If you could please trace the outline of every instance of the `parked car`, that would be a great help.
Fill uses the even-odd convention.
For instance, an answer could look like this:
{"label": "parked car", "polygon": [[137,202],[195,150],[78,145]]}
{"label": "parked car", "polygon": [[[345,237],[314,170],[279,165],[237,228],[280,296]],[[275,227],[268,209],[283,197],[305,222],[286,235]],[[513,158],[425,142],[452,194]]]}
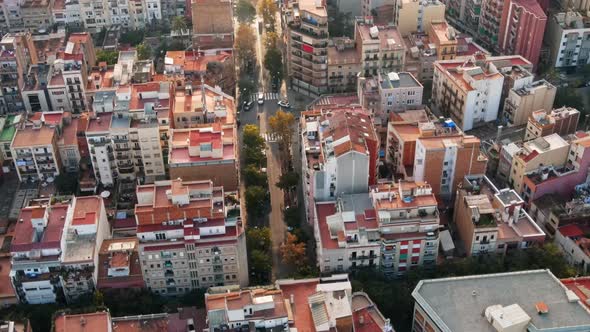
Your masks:
{"label": "parked car", "polygon": [[264,103],[264,95],[263,93],[259,93],[258,96],[258,104],[261,105]]}
{"label": "parked car", "polygon": [[284,108],[290,108],[291,106],[289,102],[284,100],[280,100],[278,103],[278,105]]}

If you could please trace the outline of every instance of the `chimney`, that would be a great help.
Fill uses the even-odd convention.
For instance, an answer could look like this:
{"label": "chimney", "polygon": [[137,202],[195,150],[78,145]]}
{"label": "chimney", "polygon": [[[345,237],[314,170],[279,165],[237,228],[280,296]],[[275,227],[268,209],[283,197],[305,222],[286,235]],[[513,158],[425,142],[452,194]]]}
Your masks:
{"label": "chimney", "polygon": [[497,130],[496,141],[497,143],[500,142],[501,134],[502,134],[503,126],[501,125],[499,126],[498,126]]}

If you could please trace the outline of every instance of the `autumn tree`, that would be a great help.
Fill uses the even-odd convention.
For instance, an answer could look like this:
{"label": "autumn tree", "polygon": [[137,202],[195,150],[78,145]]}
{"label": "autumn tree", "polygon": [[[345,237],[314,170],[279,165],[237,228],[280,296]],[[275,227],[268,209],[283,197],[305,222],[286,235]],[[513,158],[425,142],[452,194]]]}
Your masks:
{"label": "autumn tree", "polygon": [[266,48],[269,49],[273,48],[277,48],[278,46],[279,37],[277,33],[273,31],[272,31],[265,33],[265,40],[264,38]]}
{"label": "autumn tree", "polygon": [[299,242],[297,236],[287,232],[287,237],[285,241],[281,246],[280,249],[282,257],[284,263],[295,265],[297,266],[304,265],[306,262],[305,258],[306,254],[306,244],[302,242]]}
{"label": "autumn tree", "polygon": [[247,24],[240,24],[236,33],[235,43],[234,47],[241,62],[242,66],[250,66],[252,62],[251,60],[255,57],[255,48],[256,38],[255,33],[251,26]]}
{"label": "autumn tree", "polygon": [[295,119],[292,113],[285,112],[279,109],[274,116],[269,117],[268,122],[268,126],[272,134],[277,138],[281,152],[282,152],[281,160],[283,161],[283,168],[286,169],[288,164],[290,160],[290,149],[295,129]]}
{"label": "autumn tree", "polygon": [[276,13],[278,9],[276,4],[274,0],[260,0],[259,4],[258,9],[259,14],[263,17],[264,23],[268,25],[271,28],[267,28],[271,31],[274,31],[276,20]]}

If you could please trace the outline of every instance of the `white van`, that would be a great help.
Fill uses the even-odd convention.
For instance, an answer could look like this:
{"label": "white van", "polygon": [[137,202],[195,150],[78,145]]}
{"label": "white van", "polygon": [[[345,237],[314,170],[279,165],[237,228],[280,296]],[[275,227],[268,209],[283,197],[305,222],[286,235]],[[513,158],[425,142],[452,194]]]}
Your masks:
{"label": "white van", "polygon": [[264,103],[264,93],[258,93],[258,104],[261,105]]}

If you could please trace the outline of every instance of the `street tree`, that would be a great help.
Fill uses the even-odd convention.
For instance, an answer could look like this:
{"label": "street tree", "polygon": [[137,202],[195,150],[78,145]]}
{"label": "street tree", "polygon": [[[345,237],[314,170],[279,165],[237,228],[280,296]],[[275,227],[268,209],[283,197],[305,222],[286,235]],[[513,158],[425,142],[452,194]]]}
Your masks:
{"label": "street tree", "polygon": [[281,152],[284,154],[281,159],[283,162],[283,168],[287,168],[287,166],[290,160],[290,149],[295,129],[294,127],[295,121],[293,114],[280,110],[275,113],[275,115],[268,118],[268,126],[272,134],[277,138]]}
{"label": "street tree", "polygon": [[569,87],[561,87],[557,89],[556,97],[554,101],[554,108],[559,108],[564,106],[576,108],[578,110],[582,113],[584,113],[584,104],[583,100],[580,95],[577,94],[576,89]]}
{"label": "street tree", "polygon": [[247,246],[248,250],[252,250],[256,249],[265,252],[270,252],[271,248],[271,233],[269,227],[259,227],[257,228],[249,227],[246,232]]}
{"label": "street tree", "polygon": [[261,217],[265,209],[266,204],[268,200],[267,191],[265,188],[258,186],[249,186],[246,190],[245,196],[246,204],[246,209],[249,215],[255,217]]}
{"label": "street tree", "polygon": [[108,65],[113,65],[117,63],[118,61],[119,52],[117,51],[103,50],[99,50],[96,54],[98,63],[99,62],[107,62]]}
{"label": "street tree", "polygon": [[254,186],[267,187],[267,177],[265,173],[261,172],[258,166],[253,164],[248,164],[244,169],[242,173],[242,177],[243,177],[247,186]]}
{"label": "street tree", "polygon": [[273,79],[281,80],[283,73],[283,66],[282,57],[281,53],[279,49],[275,47],[267,49],[264,59],[264,63],[265,69],[267,69]]}
{"label": "street tree", "polygon": [[257,249],[253,249],[250,253],[250,266],[254,273],[259,274],[268,274],[272,269],[272,262],[271,255],[263,251]]}
{"label": "street tree", "polygon": [[240,23],[249,23],[253,21],[256,15],[256,9],[249,0],[239,0],[236,7],[236,14],[237,18]]}
{"label": "street tree", "polygon": [[265,46],[267,49],[276,48],[278,47],[278,43],[279,37],[277,33],[273,31],[270,31],[265,34]]}
{"label": "street tree", "polygon": [[152,55],[152,49],[150,45],[144,42],[141,43],[136,46],[136,49],[139,61],[140,60],[146,60],[151,59]]}
{"label": "street tree", "polygon": [[260,134],[258,126],[251,124],[244,126],[243,135],[243,145],[249,147],[255,148],[261,150],[264,146],[264,140]]}
{"label": "street tree", "polygon": [[279,181],[275,185],[282,190],[286,191],[290,191],[295,189],[299,183],[299,177],[298,173],[293,171],[289,171],[280,175]]}
{"label": "street tree", "polygon": [[285,242],[281,244],[280,251],[282,256],[283,262],[297,266],[305,265],[306,261],[305,259],[306,253],[306,244],[298,240],[297,236],[287,232],[287,236]]}
{"label": "street tree", "polygon": [[242,66],[248,66],[254,61],[250,61],[255,57],[255,48],[256,38],[255,33],[251,26],[247,24],[240,24],[236,33],[235,43],[234,47],[241,62]]}
{"label": "street tree", "polygon": [[262,15],[265,24],[269,26],[269,31],[274,31],[276,20],[276,13],[278,9],[276,4],[274,0],[260,0],[258,7],[258,11],[260,15]]}

